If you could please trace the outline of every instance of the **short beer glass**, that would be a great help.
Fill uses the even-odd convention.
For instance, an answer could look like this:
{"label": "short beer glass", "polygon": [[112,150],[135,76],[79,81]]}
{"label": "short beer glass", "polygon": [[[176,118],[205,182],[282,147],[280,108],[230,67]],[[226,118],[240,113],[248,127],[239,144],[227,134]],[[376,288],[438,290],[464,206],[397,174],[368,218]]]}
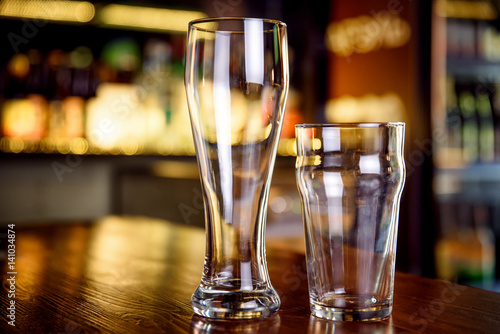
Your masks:
{"label": "short beer glass", "polygon": [[405,123],[358,123],[354,124],[301,124],[296,126],[297,151],[296,170],[296,179],[302,202],[311,311],[314,316],[334,320],[354,321],[359,320],[375,320],[387,317],[391,314],[393,298],[396,246],[400,201],[405,179],[405,166],[403,156]]}

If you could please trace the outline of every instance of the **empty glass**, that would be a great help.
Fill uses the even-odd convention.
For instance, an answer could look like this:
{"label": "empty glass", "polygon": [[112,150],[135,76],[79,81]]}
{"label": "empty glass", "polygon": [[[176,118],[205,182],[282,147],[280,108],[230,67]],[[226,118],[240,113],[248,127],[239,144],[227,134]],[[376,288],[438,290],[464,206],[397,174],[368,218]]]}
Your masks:
{"label": "empty glass", "polygon": [[297,149],[296,178],[302,201],[308,271],[310,306],[312,314],[318,317],[334,320],[375,320],[390,316],[392,308],[397,231],[400,202],[405,178],[405,168],[403,156],[404,133],[405,123],[358,123],[354,124],[301,124],[296,126]]}
{"label": "empty glass", "polygon": [[266,264],[264,236],[269,189],[284,112],[289,80],[286,25],[282,22],[262,19],[230,18],[193,20],[189,25],[186,63],[185,82],[193,134],[203,190],[206,221],[206,254],[201,283],[192,296],[191,303],[195,313],[206,317],[239,319],[267,317],[277,311],[280,305],[279,297],[271,285]]}

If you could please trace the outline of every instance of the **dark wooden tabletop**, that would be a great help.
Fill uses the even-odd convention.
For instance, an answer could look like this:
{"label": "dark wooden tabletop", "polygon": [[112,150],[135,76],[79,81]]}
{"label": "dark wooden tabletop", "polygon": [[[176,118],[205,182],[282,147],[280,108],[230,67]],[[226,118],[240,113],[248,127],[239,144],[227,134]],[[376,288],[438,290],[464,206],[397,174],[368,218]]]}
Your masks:
{"label": "dark wooden tabletop", "polygon": [[[259,320],[211,320],[194,315],[190,305],[190,297],[199,283],[203,266],[205,235],[202,229],[145,218],[107,217],[93,223],[81,223],[45,225],[29,227],[11,226],[15,232],[8,231],[8,226],[2,226],[0,233],[3,249],[1,266],[3,288],[0,294],[0,333],[58,333],[71,334],[94,333],[340,333],[500,333],[500,294],[479,289],[414,276],[398,272],[396,276],[393,315],[388,319],[380,322],[362,323],[346,323],[321,320],[311,316],[309,310],[305,258],[299,241],[267,240],[267,260],[272,283],[281,297],[282,305],[278,313],[270,318]],[[15,252],[8,252],[7,245],[15,245]]]}

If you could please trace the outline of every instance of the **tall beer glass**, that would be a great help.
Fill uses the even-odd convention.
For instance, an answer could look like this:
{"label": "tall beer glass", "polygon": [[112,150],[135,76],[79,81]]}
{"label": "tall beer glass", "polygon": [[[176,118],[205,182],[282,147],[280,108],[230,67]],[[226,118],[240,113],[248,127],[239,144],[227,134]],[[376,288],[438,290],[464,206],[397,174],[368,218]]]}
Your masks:
{"label": "tall beer glass", "polygon": [[238,319],[266,317],[277,311],[280,305],[279,297],[271,285],[268,274],[265,253],[265,227],[269,188],[281,129],[289,81],[286,25],[280,21],[244,18],[210,18],[192,21],[189,25],[186,59],[185,83],[192,128],[203,190],[206,221],[206,253],[201,283],[192,296],[191,305],[196,313],[205,317]]}

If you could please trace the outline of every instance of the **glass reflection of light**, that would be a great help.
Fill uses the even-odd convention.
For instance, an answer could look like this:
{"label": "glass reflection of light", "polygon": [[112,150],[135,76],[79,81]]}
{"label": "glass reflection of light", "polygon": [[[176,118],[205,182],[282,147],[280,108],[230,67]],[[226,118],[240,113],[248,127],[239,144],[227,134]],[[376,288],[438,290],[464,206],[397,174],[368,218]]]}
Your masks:
{"label": "glass reflection of light", "polygon": [[[58,260],[52,262],[52,267],[59,271],[67,274],[73,278],[79,278],[82,276],[84,269],[84,256],[88,243],[88,231],[86,227],[78,225],[72,228],[69,232],[64,234],[64,238],[58,238],[62,241],[52,245],[54,253],[58,255]],[[77,285],[77,281],[74,281],[75,285],[75,290],[72,292],[76,293],[78,288]]]}
{"label": "glass reflection of light", "polygon": [[328,202],[328,216],[331,217],[329,224],[329,231],[330,235],[342,235],[343,227],[343,215],[342,206],[344,183],[343,185],[342,177],[340,172],[326,172],[325,170],[324,175],[325,191],[327,196]]}
{"label": "glass reflection of light", "polygon": [[[232,154],[231,151],[231,99],[229,74],[230,54],[230,35],[225,32],[216,32],[214,48],[214,108],[216,127],[219,164],[220,168],[221,182],[222,192],[227,194],[231,193],[232,187],[232,171],[227,167],[231,165]],[[229,196],[225,196],[223,205],[224,209],[224,217],[232,217],[232,198]]]}
{"label": "glass reflection of light", "polygon": [[359,166],[361,174],[380,174],[381,170],[380,171],[380,166],[379,155],[375,154],[373,155],[368,155],[360,156]]}
{"label": "glass reflection of light", "polygon": [[327,152],[332,152],[339,151],[341,146],[340,133],[340,128],[327,128],[323,129],[323,141],[324,151]]}
{"label": "glass reflection of light", "polygon": [[245,70],[247,83],[256,83],[262,85],[264,84],[264,57],[263,22],[259,20],[244,20],[245,38]]}
{"label": "glass reflection of light", "polygon": [[391,334],[395,332],[392,323],[392,317],[386,320],[377,322],[335,322],[323,319],[321,319],[311,315],[310,317],[309,328],[307,334],[345,334],[349,333],[372,334]]}
{"label": "glass reflection of light", "polygon": [[191,320],[191,334],[208,334],[223,333],[227,334],[238,333],[240,334],[245,333],[251,334],[252,333],[267,333],[269,334],[278,333],[281,321],[279,315],[275,315],[269,318],[254,320],[248,320],[240,321],[230,320],[210,319],[194,315]]}
{"label": "glass reflection of light", "polygon": [[[90,282],[100,283],[95,287],[97,288],[103,284],[116,287],[139,286],[149,286],[153,288],[161,286],[168,286],[169,281],[178,279],[169,273],[169,269],[175,266],[176,268],[186,266],[195,259],[200,258],[200,247],[183,247],[181,252],[181,245],[204,245],[204,234],[202,230],[198,233],[183,233],[183,227],[179,226],[174,228],[172,224],[165,221],[147,218],[127,218],[110,216],[103,219],[92,228],[92,236],[89,245],[89,258],[85,273]],[[193,280],[193,290],[198,282]]]}
{"label": "glass reflection of light", "polygon": [[[40,234],[40,229],[31,229],[19,230],[16,241],[16,283],[17,287],[15,295],[16,301],[23,301],[22,318],[37,319],[46,305],[47,300],[55,301],[63,295],[67,298],[78,298],[80,294],[80,284],[84,266],[84,256],[87,244],[87,228],[78,225],[70,228],[54,228]],[[53,303],[50,310],[56,313],[65,312],[63,304]],[[60,319],[52,319],[52,324],[57,327],[55,324],[64,320]],[[54,239],[50,238],[51,233],[55,235]]]}
{"label": "glass reflection of light", "polygon": [[[124,321],[135,323],[142,323],[155,326],[158,316],[155,312],[156,308],[168,306],[168,300],[188,300],[199,282],[198,269],[202,264],[202,257],[205,234],[203,230],[179,225],[175,226],[167,221],[142,217],[126,217],[108,216],[99,221],[91,229],[85,273],[87,293],[81,296],[95,308],[115,312],[120,312]],[[131,312],[131,300],[139,307],[140,312]],[[154,296],[168,296],[168,298],[158,298]]]}
{"label": "glass reflection of light", "polygon": [[[17,272],[19,272],[18,279],[19,284],[23,286],[23,290],[27,292],[25,293],[16,294],[16,297],[21,300],[28,300],[34,297],[37,291],[41,291],[44,277],[41,275],[46,265],[48,259],[46,245],[40,238],[32,234],[24,233],[21,237],[17,238],[16,243],[18,254],[16,261]],[[24,254],[29,254],[29,256],[25,256]],[[4,270],[5,273],[10,270]]]}
{"label": "glass reflection of light", "polygon": [[[168,229],[159,224],[145,222],[141,225],[135,224],[133,220],[127,221],[112,217],[103,220],[95,226],[92,232],[93,235],[89,247],[89,260],[86,270],[86,274],[88,278],[95,279],[102,283],[122,286],[126,286],[140,279],[142,274],[141,270],[136,266],[141,264],[139,263],[132,265],[133,260],[142,258],[157,259],[159,267],[166,259],[167,253],[164,251],[168,243],[169,233]],[[145,283],[152,283],[147,280],[154,280],[156,276],[154,272],[150,272],[147,276],[143,277]],[[152,267],[152,269],[162,269],[157,267]],[[129,256],[133,256],[132,260]]]}

